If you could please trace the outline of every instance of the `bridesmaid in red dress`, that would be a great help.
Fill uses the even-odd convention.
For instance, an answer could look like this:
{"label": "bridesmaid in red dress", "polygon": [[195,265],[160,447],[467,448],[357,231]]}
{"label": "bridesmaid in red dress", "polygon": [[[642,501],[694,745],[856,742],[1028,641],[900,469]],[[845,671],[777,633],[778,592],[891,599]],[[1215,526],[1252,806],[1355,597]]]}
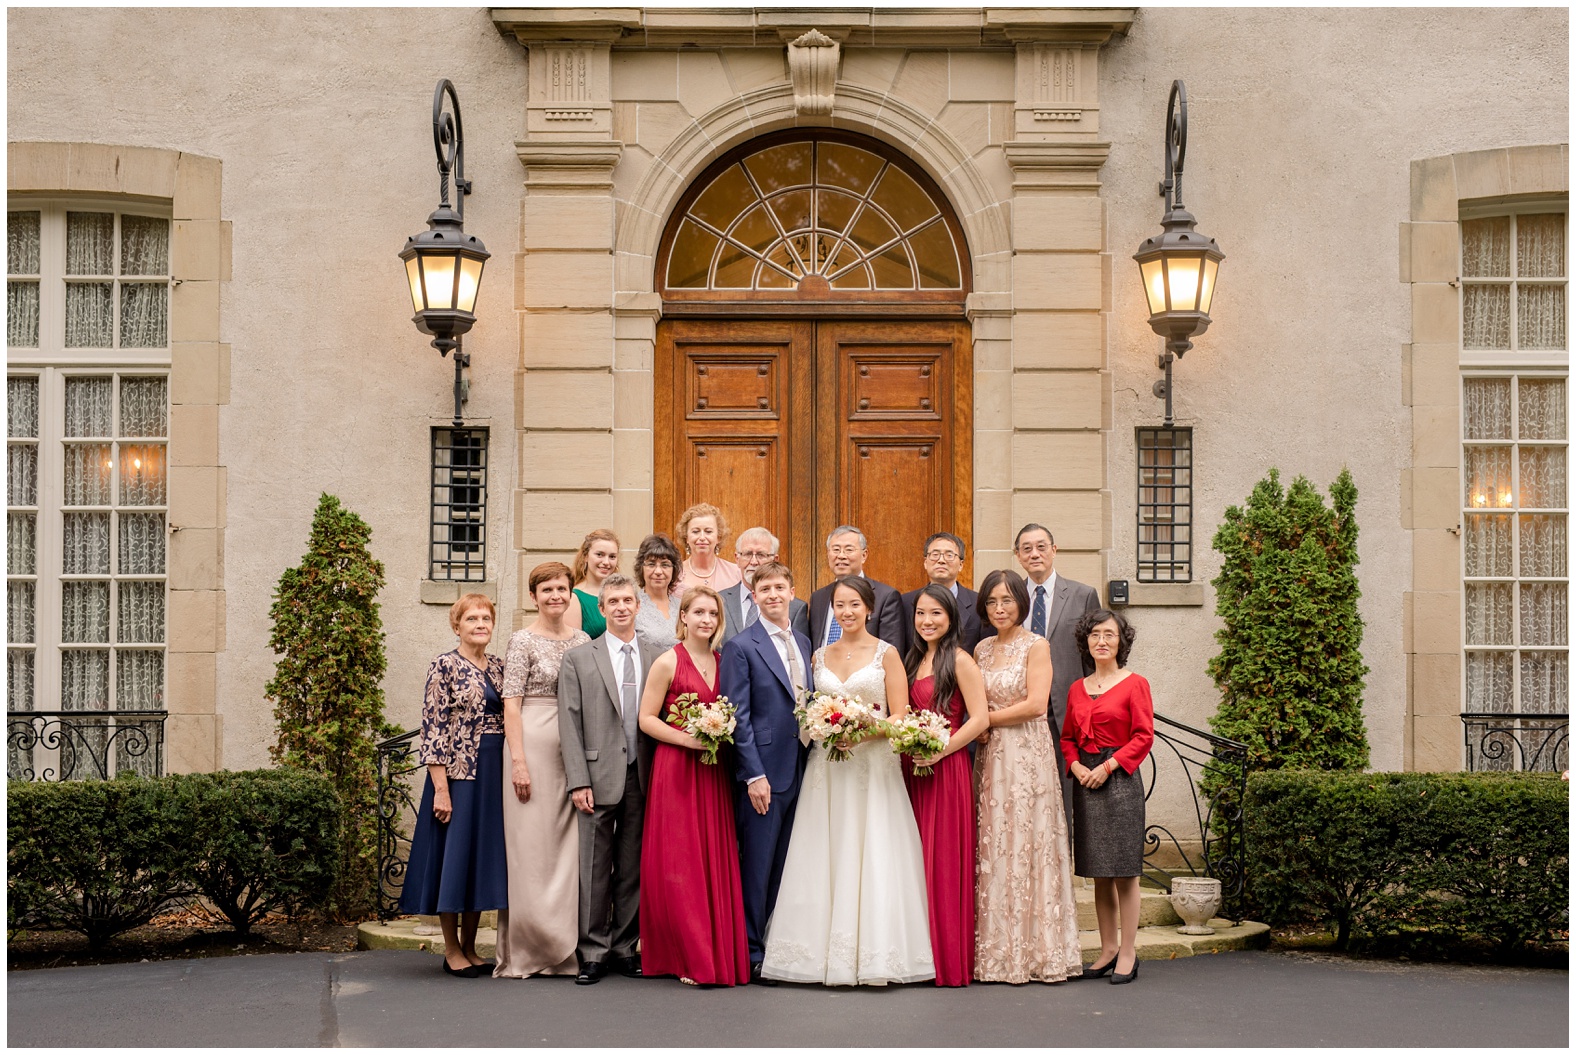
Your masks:
{"label": "bridesmaid in red dress", "polygon": [[732,767],[726,748],[716,765],[702,764],[700,742],[664,721],[677,697],[692,692],[704,701],[717,699],[718,656],[712,647],[721,635],[721,603],[718,594],[708,586],[693,586],[679,603],[679,643],[653,663],[643,691],[639,721],[641,731],[658,742],[653,757],[644,826],[639,914],[644,975],[674,975],[687,984],[730,986],[749,983],[750,971],[734,813]]}
{"label": "bridesmaid in red dress", "polygon": [[903,772],[920,833],[926,876],[931,941],[938,986],[967,986],[972,978],[975,952],[975,876],[976,834],[971,761],[966,749],[989,725],[983,678],[977,663],[960,646],[958,610],[950,589],[931,583],[916,598],[914,620],[915,640],[904,663],[910,684],[910,706],[915,710],[939,710],[948,717],[952,733],[945,750],[927,763],[933,767],[931,775],[914,775],[915,761],[906,762]]}

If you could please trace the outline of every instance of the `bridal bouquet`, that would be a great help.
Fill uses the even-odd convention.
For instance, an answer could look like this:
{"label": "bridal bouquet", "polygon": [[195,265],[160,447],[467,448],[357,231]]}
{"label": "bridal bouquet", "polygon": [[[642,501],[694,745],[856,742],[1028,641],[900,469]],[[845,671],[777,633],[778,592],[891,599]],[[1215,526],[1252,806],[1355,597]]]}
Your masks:
{"label": "bridal bouquet", "polygon": [[707,765],[717,765],[719,748],[725,744],[731,744],[736,726],[735,708],[726,696],[719,696],[713,701],[700,701],[696,692],[681,694],[674,701],[666,717],[667,723],[700,741],[704,746],[701,762]]}
{"label": "bridal bouquet", "polygon": [[[885,723],[886,731],[894,752],[916,759],[928,758],[937,754],[947,746],[951,735],[950,723],[944,715],[930,710],[910,710],[901,718]],[[932,766],[916,764],[913,770],[914,776],[929,776],[933,771]]]}
{"label": "bridal bouquet", "polygon": [[801,729],[812,741],[826,745],[829,761],[842,761],[851,757],[850,751],[837,745],[841,742],[856,743],[877,729],[879,723],[873,711],[856,696],[852,697],[821,691],[805,692],[795,710],[795,717]]}

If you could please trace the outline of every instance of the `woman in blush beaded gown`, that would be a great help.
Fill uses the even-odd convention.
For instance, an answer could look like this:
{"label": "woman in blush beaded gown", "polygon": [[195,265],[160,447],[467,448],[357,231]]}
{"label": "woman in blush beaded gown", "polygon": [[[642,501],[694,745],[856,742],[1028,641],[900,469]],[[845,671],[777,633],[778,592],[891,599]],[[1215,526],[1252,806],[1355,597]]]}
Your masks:
{"label": "woman in blush beaded gown", "polygon": [[1047,641],[1020,626],[1029,602],[1023,579],[1013,571],[997,570],[987,576],[979,593],[980,616],[996,629],[996,636],[981,640],[975,652],[986,686],[990,728],[976,757],[979,791],[979,840],[976,906],[976,980],[1021,983],[1030,981],[1059,982],[1082,973],[1066,820],[1061,797],[1059,755],[1046,720],[1053,671]]}

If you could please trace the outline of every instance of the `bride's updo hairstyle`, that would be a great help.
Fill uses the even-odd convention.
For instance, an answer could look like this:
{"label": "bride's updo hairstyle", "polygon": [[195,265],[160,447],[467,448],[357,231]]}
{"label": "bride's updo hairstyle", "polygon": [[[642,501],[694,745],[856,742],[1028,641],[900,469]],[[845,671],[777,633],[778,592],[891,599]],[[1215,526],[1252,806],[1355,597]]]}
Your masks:
{"label": "bride's updo hairstyle", "polygon": [[868,579],[859,575],[845,575],[835,580],[832,595],[834,603],[837,590],[845,588],[852,590],[862,601],[868,611],[875,611],[875,595]]}

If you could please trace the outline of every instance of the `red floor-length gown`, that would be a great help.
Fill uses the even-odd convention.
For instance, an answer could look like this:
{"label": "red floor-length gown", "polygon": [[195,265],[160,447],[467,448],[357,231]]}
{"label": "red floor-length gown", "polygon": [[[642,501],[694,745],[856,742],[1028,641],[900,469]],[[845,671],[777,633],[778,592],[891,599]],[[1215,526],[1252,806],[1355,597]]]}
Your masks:
{"label": "red floor-length gown", "polygon": [[[975,877],[976,831],[970,757],[965,748],[937,762],[929,776],[915,776],[913,760],[905,759],[903,774],[920,833],[926,875],[931,943],[938,986],[967,986],[973,977],[975,950]],[[939,710],[933,699],[934,679],[928,676],[917,680],[910,689],[910,707],[917,710]],[[961,694],[955,691],[945,710],[954,735],[968,717]]]}
{"label": "red floor-length gown", "polygon": [[[702,764],[700,752],[658,742],[652,764],[643,835],[639,913],[644,976],[675,975],[703,984],[728,985],[748,984],[750,971],[734,815],[732,767],[726,747],[715,765]],[[717,690],[706,683],[681,642],[675,649],[678,665],[663,708],[663,720],[678,696],[694,691],[701,700],[716,700]]]}

